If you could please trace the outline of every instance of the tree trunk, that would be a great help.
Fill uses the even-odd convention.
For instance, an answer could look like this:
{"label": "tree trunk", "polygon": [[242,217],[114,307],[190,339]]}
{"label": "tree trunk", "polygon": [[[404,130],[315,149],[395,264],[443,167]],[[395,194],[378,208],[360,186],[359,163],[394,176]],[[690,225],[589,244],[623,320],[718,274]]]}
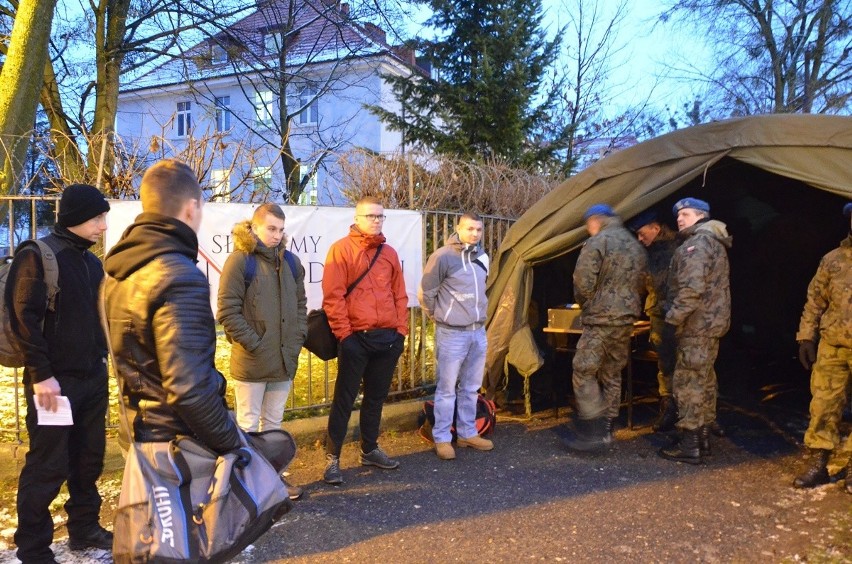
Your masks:
{"label": "tree trunk", "polygon": [[51,129],[52,153],[63,180],[70,183],[79,182],[88,182],[82,156],[75,136],[70,127],[66,117],[53,66],[50,60],[47,59],[44,70],[44,77],[40,97],[41,104],[48,118]]}
{"label": "tree trunk", "polygon": [[123,45],[130,0],[101,0],[96,11],[96,48],[97,78],[95,111],[90,133],[87,169],[89,176],[98,184],[98,188],[108,194],[113,194],[114,152],[114,126],[116,118],[121,65],[124,57]]}
{"label": "tree trunk", "polygon": [[3,153],[3,171],[0,177],[0,194],[8,194],[16,191],[18,177],[22,169],[36,113],[48,50],[48,44],[56,0],[20,0],[14,22],[8,52],[0,76],[0,83],[3,87],[0,91],[0,141]]}

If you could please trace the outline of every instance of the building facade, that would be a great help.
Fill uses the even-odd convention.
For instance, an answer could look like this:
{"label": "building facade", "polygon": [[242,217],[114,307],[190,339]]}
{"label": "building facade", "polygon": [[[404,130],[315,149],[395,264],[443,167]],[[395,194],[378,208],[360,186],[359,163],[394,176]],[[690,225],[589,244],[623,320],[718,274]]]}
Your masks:
{"label": "building facade", "polygon": [[342,204],[343,177],[337,158],[353,148],[389,154],[401,150],[401,134],[390,130],[364,106],[377,105],[396,112],[400,106],[382,75],[406,75],[421,72],[410,49],[389,46],[384,32],[375,25],[358,23],[346,4],[297,0],[269,0],[255,4],[255,10],[214,36],[201,41],[179,59],[174,59],[121,86],[116,130],[124,151],[145,162],[175,156],[193,164],[205,180],[204,185],[211,199],[222,201],[289,201],[287,174],[297,175],[303,189],[298,204]]}

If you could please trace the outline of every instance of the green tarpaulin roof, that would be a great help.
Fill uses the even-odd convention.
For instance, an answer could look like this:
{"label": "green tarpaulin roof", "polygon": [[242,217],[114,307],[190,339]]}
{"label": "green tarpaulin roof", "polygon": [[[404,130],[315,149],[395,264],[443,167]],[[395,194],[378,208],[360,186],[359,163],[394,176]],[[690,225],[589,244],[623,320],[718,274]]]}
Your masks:
{"label": "green tarpaulin roof", "polygon": [[[567,180],[535,204],[509,229],[493,261],[493,270],[489,279],[488,352],[486,385],[491,394],[502,377],[506,356],[526,376],[541,363],[527,321],[533,282],[533,266],[549,261],[575,250],[587,237],[582,216],[590,205],[601,202],[610,204],[624,218],[628,218],[660,202],[688,183],[707,174],[722,159],[732,159],[852,200],[852,117],[815,115],[767,115],[735,119],[696,126],[666,134],[612,154]],[[703,197],[700,189],[691,196]]]}

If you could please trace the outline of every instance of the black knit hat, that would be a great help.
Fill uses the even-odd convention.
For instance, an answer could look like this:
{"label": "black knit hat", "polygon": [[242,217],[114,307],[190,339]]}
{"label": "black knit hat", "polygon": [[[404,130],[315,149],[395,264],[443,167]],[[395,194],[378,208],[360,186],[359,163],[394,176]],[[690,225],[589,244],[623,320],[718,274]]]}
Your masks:
{"label": "black knit hat", "polygon": [[73,184],[66,187],[63,192],[59,203],[58,224],[63,227],[71,227],[79,225],[97,216],[110,210],[110,205],[101,192],[93,186],[84,184]]}

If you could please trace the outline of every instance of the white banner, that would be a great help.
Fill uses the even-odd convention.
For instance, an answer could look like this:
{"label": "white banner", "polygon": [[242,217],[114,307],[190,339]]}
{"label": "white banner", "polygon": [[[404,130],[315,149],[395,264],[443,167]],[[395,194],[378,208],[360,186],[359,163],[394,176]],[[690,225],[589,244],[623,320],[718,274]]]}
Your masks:
{"label": "white banner", "polygon": [[[322,301],[322,273],[328,250],[332,243],[348,234],[350,225],[354,222],[354,208],[328,207],[282,206],[286,216],[285,231],[289,239],[287,248],[298,256],[306,271],[305,282],[309,310],[320,308]],[[211,285],[211,305],[215,313],[219,278],[225,259],[232,250],[231,231],[234,224],[250,218],[259,204],[229,203],[205,203],[203,210],[203,219],[199,234],[199,267],[207,276]],[[422,273],[422,220],[420,212],[386,209],[383,231],[389,245],[397,251],[402,264],[410,308],[418,305],[416,294]],[[114,246],[124,231],[141,211],[141,202],[111,200],[105,243],[107,251]]]}

